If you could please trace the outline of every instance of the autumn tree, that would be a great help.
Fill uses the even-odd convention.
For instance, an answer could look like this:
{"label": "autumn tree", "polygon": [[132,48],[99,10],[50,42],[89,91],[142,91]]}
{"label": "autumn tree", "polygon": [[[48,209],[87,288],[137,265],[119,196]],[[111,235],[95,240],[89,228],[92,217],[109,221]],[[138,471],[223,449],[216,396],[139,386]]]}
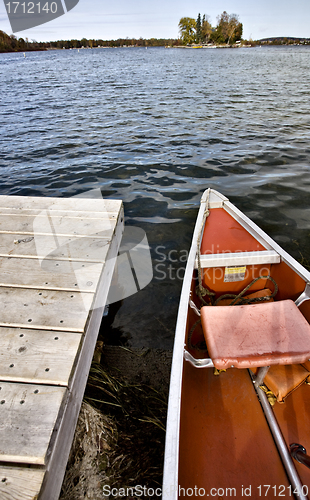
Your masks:
{"label": "autumn tree", "polygon": [[229,17],[228,12],[224,11],[221,15],[217,17],[217,25],[216,29],[217,33],[218,43],[226,43],[228,39],[229,35]]}
{"label": "autumn tree", "polygon": [[203,42],[208,42],[210,38],[210,36],[212,32],[212,28],[211,24],[209,20],[209,16],[208,16],[204,14],[203,16],[201,30],[201,35]]}
{"label": "autumn tree", "polygon": [[215,43],[222,44],[229,44],[233,43],[237,40],[241,40],[243,28],[242,23],[239,22],[239,17],[235,14],[229,15],[225,10],[217,19],[217,24],[216,28],[212,34],[211,38]]}
{"label": "autumn tree", "polygon": [[185,45],[190,44],[195,42],[196,36],[196,20],[192,18],[188,17],[184,17],[180,19],[179,24],[179,30],[181,39],[183,44]]}
{"label": "autumn tree", "polygon": [[242,39],[243,31],[243,24],[240,22],[239,22],[235,30],[234,35],[234,42],[236,41],[240,41]]}
{"label": "autumn tree", "polygon": [[228,39],[227,44],[233,43],[237,40],[240,40],[242,37],[242,32],[243,30],[242,23],[239,22],[239,18],[237,14],[232,14],[229,16],[228,29]]}

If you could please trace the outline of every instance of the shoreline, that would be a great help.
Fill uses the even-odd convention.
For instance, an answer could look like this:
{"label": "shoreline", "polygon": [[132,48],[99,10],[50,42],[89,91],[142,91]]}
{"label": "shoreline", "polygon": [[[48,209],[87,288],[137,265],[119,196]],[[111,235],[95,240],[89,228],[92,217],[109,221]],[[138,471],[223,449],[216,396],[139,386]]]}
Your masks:
{"label": "shoreline", "polygon": [[256,44],[230,45],[199,46],[184,46],[180,45],[174,46],[107,46],[89,47],[67,48],[50,47],[46,48],[26,49],[6,51],[0,51],[0,54],[28,53],[35,52],[61,51],[65,50],[67,51],[78,50],[78,51],[82,50],[109,49],[130,49],[134,48],[143,49],[189,49],[195,50],[200,49],[200,50],[221,49],[233,49],[265,47],[294,47],[298,46],[305,47],[309,45],[307,44],[263,44]]}

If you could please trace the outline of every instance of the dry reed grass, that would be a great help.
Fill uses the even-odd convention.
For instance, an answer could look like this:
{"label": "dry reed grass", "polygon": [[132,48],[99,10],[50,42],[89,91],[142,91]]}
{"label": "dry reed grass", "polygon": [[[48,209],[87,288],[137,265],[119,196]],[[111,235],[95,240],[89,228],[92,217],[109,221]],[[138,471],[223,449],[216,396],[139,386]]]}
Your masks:
{"label": "dry reed grass", "polygon": [[129,383],[121,377],[114,377],[99,364],[94,363],[91,368],[86,391],[77,426],[60,500],[93,500],[108,499],[103,493],[103,486],[107,485],[111,488],[130,488],[139,484],[149,487],[160,487],[162,482],[162,470],[164,449],[165,425],[167,407],[166,398],[157,391],[149,386]]}

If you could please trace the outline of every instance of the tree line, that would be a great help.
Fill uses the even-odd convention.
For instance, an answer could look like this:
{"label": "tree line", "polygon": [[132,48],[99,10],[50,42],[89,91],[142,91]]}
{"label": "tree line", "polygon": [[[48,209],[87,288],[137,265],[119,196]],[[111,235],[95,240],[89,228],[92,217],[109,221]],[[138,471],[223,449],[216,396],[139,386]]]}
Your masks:
{"label": "tree line", "polygon": [[0,30],[0,52],[24,52],[32,50],[44,50],[40,43],[35,41],[29,42],[28,38],[22,39],[24,38],[18,38],[13,35],[9,36],[4,32]]}
{"label": "tree line", "polygon": [[30,41],[26,38],[18,38],[14,35],[9,36],[4,32],[0,30],[0,52],[20,52],[55,49],[73,49],[86,48],[109,47],[145,47],[168,46],[175,46],[180,45],[181,41],[178,39],[161,39],[153,38],[149,39],[121,38],[116,40],[88,39],[84,38],[80,40],[75,39],[71,40],[62,40],[47,42],[38,42],[34,40]]}
{"label": "tree line", "polygon": [[138,38],[140,39],[126,37],[128,38],[120,38],[116,40],[88,39],[84,38],[80,40],[72,39],[74,40],[61,40],[53,42],[49,42],[45,43],[46,48],[64,48],[68,49],[73,48],[87,48],[110,47],[147,47],[170,46],[175,46],[180,44],[180,39],[172,39],[154,38],[148,39]]}
{"label": "tree line", "polygon": [[223,44],[231,45],[242,39],[243,29],[243,24],[239,20],[239,16],[236,14],[228,14],[225,10],[221,15],[217,17],[217,23],[216,27],[212,27],[209,16],[204,14],[202,18],[199,12],[197,19],[186,17],[182,17],[179,22],[180,37],[183,45],[213,43],[218,45]]}

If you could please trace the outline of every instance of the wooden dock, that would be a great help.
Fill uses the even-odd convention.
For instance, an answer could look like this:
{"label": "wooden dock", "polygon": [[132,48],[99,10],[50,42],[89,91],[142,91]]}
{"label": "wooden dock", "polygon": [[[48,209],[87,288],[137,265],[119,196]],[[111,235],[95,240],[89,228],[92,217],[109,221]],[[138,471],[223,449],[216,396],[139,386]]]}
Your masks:
{"label": "wooden dock", "polygon": [[0,196],[0,500],[54,500],[58,499],[89,371],[123,230],[123,210],[121,201],[79,198],[57,198]]}

